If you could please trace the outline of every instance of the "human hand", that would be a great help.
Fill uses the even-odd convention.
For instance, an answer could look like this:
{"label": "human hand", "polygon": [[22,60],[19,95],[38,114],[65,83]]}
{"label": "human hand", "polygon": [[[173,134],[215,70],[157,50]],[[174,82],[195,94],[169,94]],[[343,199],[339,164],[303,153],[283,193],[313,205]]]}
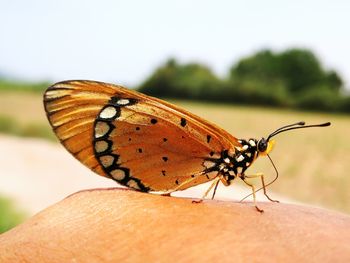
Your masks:
{"label": "human hand", "polygon": [[115,188],[111,189],[96,189],[81,191],[44,210],[24,223],[0,236],[0,262],[163,262],[350,262],[350,217],[342,214],[311,207],[273,203],[258,203],[266,212],[261,214],[251,204],[222,201],[205,201],[199,204],[193,204],[191,199],[159,196],[125,189]]}

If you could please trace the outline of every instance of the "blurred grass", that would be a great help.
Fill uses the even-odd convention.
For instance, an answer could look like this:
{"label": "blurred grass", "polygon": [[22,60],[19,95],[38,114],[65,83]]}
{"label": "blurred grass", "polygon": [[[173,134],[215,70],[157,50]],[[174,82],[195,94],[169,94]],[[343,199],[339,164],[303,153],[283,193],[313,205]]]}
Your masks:
{"label": "blurred grass", "polygon": [[32,92],[41,93],[49,86],[49,82],[34,82],[32,83],[25,81],[12,80],[0,79],[0,92],[5,91],[11,91],[28,92]]}
{"label": "blurred grass", "polygon": [[[348,174],[350,167],[350,142],[348,135],[350,128],[350,116],[343,114],[333,114],[296,111],[264,107],[221,105],[182,101],[171,101],[198,115],[219,125],[238,138],[256,138],[265,137],[274,130],[281,126],[303,120],[309,123],[318,123],[332,121],[332,126],[325,128],[313,128],[289,132],[276,136],[276,146],[271,155],[280,173],[280,178],[270,187],[273,191],[302,202],[318,205],[350,213],[350,178]],[[47,138],[55,138],[46,118],[42,102],[42,95],[19,92],[0,92],[0,115],[7,117],[0,118],[0,130],[23,136],[31,136]],[[270,162],[265,157],[256,161],[248,171],[249,175],[256,172],[264,172],[268,180],[272,180],[275,174]]]}
{"label": "blurred grass", "polygon": [[0,133],[11,134],[16,136],[25,137],[34,137],[47,139],[51,140],[55,140],[56,139],[52,131],[47,125],[39,123],[27,123],[23,124],[9,116],[1,116],[0,114]]}
{"label": "blurred grass", "polygon": [[11,200],[7,198],[3,197],[0,196],[0,234],[10,229],[24,221],[25,217],[26,217],[25,213],[18,210],[15,206],[14,202]]}
{"label": "blurred grass", "polygon": [[41,93],[31,93],[18,91],[14,92],[8,91],[0,91],[0,133],[12,134],[17,136],[26,137],[37,137],[52,140],[57,140],[46,118],[42,102],[42,97]]}

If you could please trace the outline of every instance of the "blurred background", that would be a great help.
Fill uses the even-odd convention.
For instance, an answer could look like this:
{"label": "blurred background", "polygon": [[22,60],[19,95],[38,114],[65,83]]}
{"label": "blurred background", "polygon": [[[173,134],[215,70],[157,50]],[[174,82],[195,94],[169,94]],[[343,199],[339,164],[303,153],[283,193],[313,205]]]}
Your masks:
{"label": "blurred background", "polygon": [[[70,79],[88,79],[120,84],[173,102],[219,125],[238,138],[259,138],[286,124],[303,120],[310,123],[332,122],[332,127],[294,131],[278,136],[276,146],[271,155],[280,173],[280,179],[269,187],[270,196],[288,202],[309,204],[350,213],[350,144],[348,135],[350,130],[350,38],[348,32],[350,3],[346,1],[279,1],[275,0],[257,1],[162,1],[158,0],[140,1],[103,1],[69,0],[55,1],[40,0],[24,1],[2,1],[0,12],[0,233],[12,227],[31,215],[77,191],[88,188],[116,186],[115,182],[95,175],[72,158],[58,143],[47,121],[42,104],[42,94],[47,87],[55,82]],[[218,198],[240,200],[250,191],[238,182],[231,187],[219,187]],[[267,159],[260,159],[250,168],[250,172],[264,172],[270,181],[274,178],[274,170]],[[177,195],[200,197],[207,186],[200,186]]]}

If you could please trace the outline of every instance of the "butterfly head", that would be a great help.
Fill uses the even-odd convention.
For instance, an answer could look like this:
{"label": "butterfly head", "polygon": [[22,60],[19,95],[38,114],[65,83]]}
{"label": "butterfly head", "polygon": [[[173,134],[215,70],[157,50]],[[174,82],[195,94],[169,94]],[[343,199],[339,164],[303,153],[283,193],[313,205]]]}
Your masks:
{"label": "butterfly head", "polygon": [[260,155],[264,156],[270,153],[272,150],[275,144],[275,140],[268,140],[263,137],[263,138],[260,139],[257,144],[257,150],[259,154]]}
{"label": "butterfly head", "polygon": [[259,140],[257,144],[257,150],[259,155],[265,156],[269,154],[273,148],[275,143],[275,141],[271,139],[273,137],[280,133],[291,130],[296,129],[306,128],[313,127],[325,127],[330,125],[330,122],[325,123],[321,124],[311,125],[305,125],[305,122],[302,121],[300,122],[284,126],[278,129],[273,132],[265,139],[264,137]]}

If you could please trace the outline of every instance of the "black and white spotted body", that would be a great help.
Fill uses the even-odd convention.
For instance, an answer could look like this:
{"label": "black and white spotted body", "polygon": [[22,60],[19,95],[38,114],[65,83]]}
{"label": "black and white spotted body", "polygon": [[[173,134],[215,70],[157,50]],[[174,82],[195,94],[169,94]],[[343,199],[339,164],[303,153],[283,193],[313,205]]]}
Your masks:
{"label": "black and white spotted body", "polygon": [[223,181],[226,185],[230,185],[233,180],[237,177],[244,179],[244,173],[251,165],[258,156],[259,153],[257,145],[259,144],[258,140],[252,138],[248,140],[240,139],[239,141],[242,146],[240,147],[236,147],[231,150],[225,150],[221,153],[219,158],[208,158],[204,161],[203,165],[206,167],[208,172],[217,171],[222,177]]}

